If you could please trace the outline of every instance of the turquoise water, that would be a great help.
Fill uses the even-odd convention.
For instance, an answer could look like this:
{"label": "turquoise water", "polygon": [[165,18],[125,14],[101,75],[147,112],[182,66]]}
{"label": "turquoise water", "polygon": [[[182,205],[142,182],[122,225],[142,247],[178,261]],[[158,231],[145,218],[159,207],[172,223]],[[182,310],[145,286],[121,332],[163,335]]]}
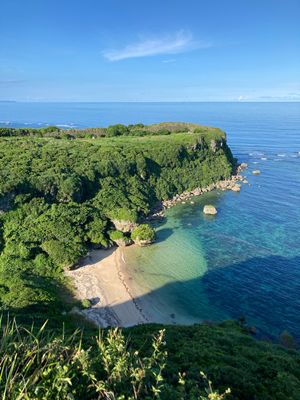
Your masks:
{"label": "turquoise water", "polygon": [[[2,126],[38,126],[47,124],[56,124],[78,126],[105,126],[112,123],[156,122],[170,120],[197,122],[220,127],[227,132],[229,144],[238,160],[250,163],[246,173],[250,186],[244,185],[241,193],[225,192],[213,192],[195,199],[195,204],[182,204],[168,210],[166,220],[157,227],[159,242],[148,248],[126,251],[126,259],[131,277],[142,292],[141,302],[146,295],[153,303],[158,319],[167,312],[171,321],[194,322],[205,320],[219,320],[245,316],[250,325],[255,325],[263,335],[268,334],[277,335],[286,329],[300,339],[300,109],[300,103],[130,103],[42,104],[2,103],[0,107],[0,119]],[[214,203],[219,211],[216,217],[205,217],[201,210],[205,203]],[[261,176],[254,176],[250,172],[254,169],[261,169]]]}

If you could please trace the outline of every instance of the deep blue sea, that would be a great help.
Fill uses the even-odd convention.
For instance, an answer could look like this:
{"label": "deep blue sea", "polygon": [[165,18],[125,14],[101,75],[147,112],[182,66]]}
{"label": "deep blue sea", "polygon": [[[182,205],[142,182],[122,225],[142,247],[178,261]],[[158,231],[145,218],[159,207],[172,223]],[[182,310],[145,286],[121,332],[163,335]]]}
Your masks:
{"label": "deep blue sea", "polygon": [[[0,103],[0,126],[43,126],[47,124],[69,127],[106,126],[110,124],[142,122],[146,124],[164,121],[186,121],[219,127],[226,131],[229,145],[239,161],[249,163],[249,168],[245,173],[250,185],[244,185],[240,193],[216,191],[196,199],[194,204],[181,204],[169,210],[165,221],[157,226],[158,242],[148,248],[127,250],[126,257],[128,271],[141,295],[140,302],[145,298],[152,300],[158,321],[168,311],[171,322],[190,322],[245,317],[250,325],[255,325],[261,334],[278,336],[282,331],[287,330],[300,340],[300,103]],[[214,218],[206,218],[202,212],[203,205],[208,202],[216,205],[219,214]],[[252,176],[253,169],[261,169],[261,176]]]}

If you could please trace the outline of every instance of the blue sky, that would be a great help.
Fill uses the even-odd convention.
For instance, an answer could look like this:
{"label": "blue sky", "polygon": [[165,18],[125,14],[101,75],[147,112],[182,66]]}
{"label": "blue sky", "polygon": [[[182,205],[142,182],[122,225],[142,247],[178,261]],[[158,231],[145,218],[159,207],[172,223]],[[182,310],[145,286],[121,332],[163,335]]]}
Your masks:
{"label": "blue sky", "polygon": [[294,0],[158,0],[59,0],[1,0],[0,11],[0,99],[26,101],[300,101],[300,0]]}

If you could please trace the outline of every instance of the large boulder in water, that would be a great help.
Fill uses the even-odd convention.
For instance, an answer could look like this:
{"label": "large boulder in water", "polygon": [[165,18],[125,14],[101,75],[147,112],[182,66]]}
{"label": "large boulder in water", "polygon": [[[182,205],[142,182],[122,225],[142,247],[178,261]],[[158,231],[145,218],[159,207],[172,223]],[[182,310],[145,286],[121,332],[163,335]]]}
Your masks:
{"label": "large boulder in water", "polygon": [[261,171],[259,170],[253,170],[252,174],[255,175],[260,175]]}
{"label": "large boulder in water", "polygon": [[217,209],[212,205],[205,205],[203,209],[203,213],[207,215],[213,215],[217,214]]}

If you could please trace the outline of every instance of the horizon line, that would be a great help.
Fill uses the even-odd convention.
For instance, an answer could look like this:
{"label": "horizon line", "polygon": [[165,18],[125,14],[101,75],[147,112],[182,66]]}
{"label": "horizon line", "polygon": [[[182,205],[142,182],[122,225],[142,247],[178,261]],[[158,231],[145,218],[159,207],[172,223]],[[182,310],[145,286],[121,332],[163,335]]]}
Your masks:
{"label": "horizon line", "polygon": [[284,100],[224,100],[171,100],[173,101],[165,100],[41,100],[43,101],[37,100],[1,100],[0,98],[0,103],[237,103],[241,104],[242,103],[300,103],[300,100],[290,100],[292,99]]}

